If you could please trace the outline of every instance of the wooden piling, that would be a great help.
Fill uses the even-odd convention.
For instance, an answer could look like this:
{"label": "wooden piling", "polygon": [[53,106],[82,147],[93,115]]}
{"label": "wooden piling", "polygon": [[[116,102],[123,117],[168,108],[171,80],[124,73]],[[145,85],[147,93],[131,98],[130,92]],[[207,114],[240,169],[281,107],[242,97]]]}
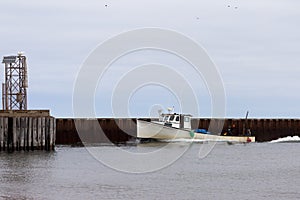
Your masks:
{"label": "wooden piling", "polygon": [[3,136],[4,140],[3,145],[4,150],[6,150],[7,144],[8,129],[8,117],[5,117],[4,120],[4,125],[3,123],[4,127],[4,138]]}
{"label": "wooden piling", "polygon": [[7,149],[10,153],[12,150],[12,146],[13,140],[12,142],[13,138],[13,119],[14,118],[10,117],[8,119],[8,125],[7,138],[6,136],[7,140],[6,142],[7,144]]}
{"label": "wooden piling", "polygon": [[27,138],[28,136],[27,146],[26,150],[28,151],[32,148],[29,147],[31,147],[32,139],[32,118],[28,118],[28,134]]}
{"label": "wooden piling", "polygon": [[50,149],[48,150],[53,150],[54,138],[54,126],[53,121],[54,121],[53,118],[50,118],[49,121],[50,125],[49,126],[49,133],[53,133],[53,134],[50,134]]}
{"label": "wooden piling", "polygon": [[40,116],[37,120],[37,142],[38,140],[37,145],[37,149],[43,150],[42,149],[42,136],[41,123],[41,119]]}
{"label": "wooden piling", "polygon": [[27,146],[28,148],[28,126],[29,122],[28,124],[28,119],[29,118],[25,117],[25,121],[24,134],[24,150],[28,150]]}
{"label": "wooden piling", "polygon": [[16,119],[16,145],[15,149],[18,151],[20,151],[20,132],[21,128],[20,119],[19,117],[17,118]]}
{"label": "wooden piling", "polygon": [[[32,147],[34,148],[37,147],[38,144],[37,139],[37,118],[33,118],[32,121]],[[35,149],[31,149],[33,150]]]}
{"label": "wooden piling", "polygon": [[52,121],[53,125],[53,139],[52,150],[56,149],[55,148],[56,138],[56,121],[53,117],[53,123]]}
{"label": "wooden piling", "polygon": [[45,149],[45,119],[43,116],[41,119],[41,135],[42,145],[42,149]]}
{"label": "wooden piling", "polygon": [[20,129],[21,127],[20,132],[20,150],[24,150],[25,144],[25,132],[26,122],[24,117],[21,117],[20,122]]}
{"label": "wooden piling", "polygon": [[50,137],[49,134],[49,119],[47,118],[45,118],[45,150],[49,151],[49,145],[50,147],[49,142]]}
{"label": "wooden piling", "polygon": [[4,150],[1,148],[3,148],[4,134],[4,133],[3,118],[0,118],[0,151]]}
{"label": "wooden piling", "polygon": [[54,150],[55,146],[56,130],[56,120],[49,115],[49,111],[0,111],[0,151],[19,151],[23,150],[27,151],[38,150],[36,149],[51,151],[49,150]]}
{"label": "wooden piling", "polygon": [[12,136],[12,151],[14,151],[16,147],[17,141],[17,121],[16,123],[17,119],[18,118],[13,118],[13,127],[12,131],[13,129]]}

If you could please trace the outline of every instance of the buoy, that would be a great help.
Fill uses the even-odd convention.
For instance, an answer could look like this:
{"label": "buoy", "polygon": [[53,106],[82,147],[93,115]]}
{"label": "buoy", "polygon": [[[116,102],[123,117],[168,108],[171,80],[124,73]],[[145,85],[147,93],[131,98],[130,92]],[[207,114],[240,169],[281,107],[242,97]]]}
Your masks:
{"label": "buoy", "polygon": [[195,134],[193,130],[191,130],[190,133],[190,137],[193,138],[194,138]]}
{"label": "buoy", "polygon": [[251,142],[251,140],[248,136],[246,141],[249,142],[247,143]]}

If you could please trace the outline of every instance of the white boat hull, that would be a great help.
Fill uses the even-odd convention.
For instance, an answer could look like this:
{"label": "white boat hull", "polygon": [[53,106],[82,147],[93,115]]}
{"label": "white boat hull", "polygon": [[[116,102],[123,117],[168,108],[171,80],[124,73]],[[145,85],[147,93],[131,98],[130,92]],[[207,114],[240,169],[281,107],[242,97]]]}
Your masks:
{"label": "white boat hull", "polygon": [[215,141],[219,141],[236,142],[240,143],[251,142],[255,142],[255,137],[253,136],[225,136],[206,134],[199,133],[195,133],[191,130],[185,129],[181,129],[165,126],[161,124],[152,122],[149,122],[141,120],[137,120],[137,137],[140,138],[149,138],[161,140],[183,139],[197,139]]}

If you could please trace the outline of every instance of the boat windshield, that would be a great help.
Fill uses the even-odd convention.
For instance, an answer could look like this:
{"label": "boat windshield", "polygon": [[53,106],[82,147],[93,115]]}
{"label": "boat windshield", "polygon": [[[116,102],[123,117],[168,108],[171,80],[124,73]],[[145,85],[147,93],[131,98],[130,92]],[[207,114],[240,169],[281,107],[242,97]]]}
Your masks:
{"label": "boat windshield", "polygon": [[164,119],[164,121],[168,121],[169,117],[170,116],[165,116]]}
{"label": "boat windshield", "polygon": [[176,121],[179,121],[179,116],[176,116]]}
{"label": "boat windshield", "polygon": [[173,121],[175,116],[173,114],[170,118],[170,121]]}

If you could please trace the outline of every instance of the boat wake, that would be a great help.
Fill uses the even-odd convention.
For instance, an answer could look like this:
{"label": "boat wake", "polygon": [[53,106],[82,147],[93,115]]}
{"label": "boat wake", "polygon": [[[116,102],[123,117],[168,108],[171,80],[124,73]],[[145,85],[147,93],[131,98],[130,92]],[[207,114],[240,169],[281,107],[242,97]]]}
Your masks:
{"label": "boat wake", "polygon": [[198,143],[202,143],[206,141],[203,139],[166,139],[164,140],[160,140],[160,142],[175,143],[179,142],[188,143],[195,143],[193,142]]}
{"label": "boat wake", "polygon": [[298,136],[288,136],[286,137],[277,139],[269,142],[270,143],[286,143],[299,142],[300,144],[300,137]]}
{"label": "boat wake", "polygon": [[159,142],[175,143],[199,143],[214,142],[228,142],[226,143],[230,142],[228,143],[232,144],[237,142],[231,142],[223,140],[219,140],[205,139],[168,139],[164,140],[159,140]]}

